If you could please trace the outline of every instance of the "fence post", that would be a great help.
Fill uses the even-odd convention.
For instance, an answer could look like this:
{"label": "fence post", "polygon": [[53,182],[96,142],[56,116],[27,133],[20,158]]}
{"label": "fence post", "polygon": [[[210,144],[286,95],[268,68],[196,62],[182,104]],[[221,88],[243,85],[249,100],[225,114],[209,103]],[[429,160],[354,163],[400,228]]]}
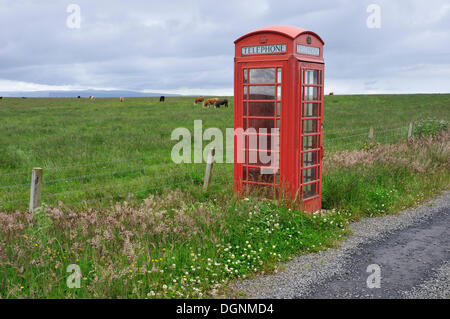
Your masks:
{"label": "fence post", "polygon": [[203,190],[206,191],[209,185],[211,178],[213,165],[215,153],[215,148],[211,148],[210,152],[209,152],[206,165],[206,169],[205,173],[204,180]]}
{"label": "fence post", "polygon": [[408,134],[408,138],[409,140],[412,136],[413,128],[413,124],[412,120],[409,124]]}
{"label": "fence post", "polygon": [[369,130],[369,134],[368,138],[371,140],[373,139],[374,133],[374,128],[371,126]]}
{"label": "fence post", "polygon": [[32,173],[31,183],[30,198],[30,202],[29,211],[32,212],[41,206],[41,195],[42,187],[43,169],[41,168],[33,168]]}

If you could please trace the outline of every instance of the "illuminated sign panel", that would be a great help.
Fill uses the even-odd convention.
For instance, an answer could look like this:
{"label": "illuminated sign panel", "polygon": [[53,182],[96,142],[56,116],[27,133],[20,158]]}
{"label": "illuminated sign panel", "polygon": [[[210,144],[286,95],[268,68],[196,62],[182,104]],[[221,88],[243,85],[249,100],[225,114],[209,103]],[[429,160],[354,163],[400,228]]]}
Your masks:
{"label": "illuminated sign panel", "polygon": [[297,47],[297,52],[300,54],[312,55],[316,56],[320,56],[320,48],[298,44]]}
{"label": "illuminated sign panel", "polygon": [[264,54],[285,53],[286,51],[286,44],[275,44],[273,45],[266,45],[256,46],[242,47],[242,55]]}

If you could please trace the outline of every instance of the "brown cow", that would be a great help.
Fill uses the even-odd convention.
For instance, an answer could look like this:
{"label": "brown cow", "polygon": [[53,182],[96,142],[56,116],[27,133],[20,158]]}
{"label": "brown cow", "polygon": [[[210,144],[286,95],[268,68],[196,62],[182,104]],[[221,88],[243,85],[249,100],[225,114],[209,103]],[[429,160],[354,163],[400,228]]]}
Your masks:
{"label": "brown cow", "polygon": [[124,97],[120,97],[120,102],[124,102],[125,98],[124,100]]}
{"label": "brown cow", "polygon": [[329,95],[332,96],[334,95],[334,92],[330,92]]}
{"label": "brown cow", "polygon": [[194,105],[196,105],[200,102],[204,102],[204,97],[197,97],[195,100]]}
{"label": "brown cow", "polygon": [[220,99],[216,98],[209,98],[211,99],[206,99],[203,104],[203,107],[210,107],[208,106],[213,105]]}

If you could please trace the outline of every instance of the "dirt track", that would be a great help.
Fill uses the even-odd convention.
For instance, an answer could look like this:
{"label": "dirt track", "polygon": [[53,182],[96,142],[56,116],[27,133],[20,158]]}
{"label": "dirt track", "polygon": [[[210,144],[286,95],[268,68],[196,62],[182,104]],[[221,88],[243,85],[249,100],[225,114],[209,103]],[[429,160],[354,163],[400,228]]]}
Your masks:
{"label": "dirt track", "polygon": [[[350,226],[354,234],[338,248],[312,254],[297,257],[285,265],[286,269],[275,274],[236,283],[233,288],[243,292],[249,297],[264,298],[450,298],[450,191],[446,191],[435,199],[415,209],[408,210],[395,215],[365,219]],[[372,264],[378,264],[381,269],[380,288],[367,288],[367,278],[372,274],[367,272],[367,267]]]}

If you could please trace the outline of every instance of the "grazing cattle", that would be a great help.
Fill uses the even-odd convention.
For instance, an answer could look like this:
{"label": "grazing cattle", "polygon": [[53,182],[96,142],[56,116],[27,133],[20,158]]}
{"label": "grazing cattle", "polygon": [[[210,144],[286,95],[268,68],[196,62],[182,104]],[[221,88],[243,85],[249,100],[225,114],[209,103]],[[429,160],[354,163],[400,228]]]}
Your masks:
{"label": "grazing cattle", "polygon": [[91,100],[95,100],[95,97],[94,96],[90,96],[89,99]]}
{"label": "grazing cattle", "polygon": [[228,107],[228,100],[226,99],[221,99],[215,102],[215,108],[220,108],[221,105],[222,107],[222,105],[226,107]]}
{"label": "grazing cattle", "polygon": [[206,99],[203,104],[203,107],[210,107],[208,106],[213,105],[220,99],[216,98],[209,98],[211,99]]}
{"label": "grazing cattle", "polygon": [[165,102],[165,96],[161,96],[160,98],[160,102]]}
{"label": "grazing cattle", "polygon": [[4,99],[2,98],[4,97],[0,96],[0,100]]}
{"label": "grazing cattle", "polygon": [[124,100],[124,97],[120,97],[120,102],[124,102],[125,98]]}
{"label": "grazing cattle", "polygon": [[194,104],[196,105],[200,102],[204,102],[204,97],[197,97],[195,100]]}
{"label": "grazing cattle", "polygon": [[82,96],[77,96],[78,99],[82,98],[80,97]]}
{"label": "grazing cattle", "polygon": [[330,92],[329,95],[332,96],[334,95],[334,92]]}

